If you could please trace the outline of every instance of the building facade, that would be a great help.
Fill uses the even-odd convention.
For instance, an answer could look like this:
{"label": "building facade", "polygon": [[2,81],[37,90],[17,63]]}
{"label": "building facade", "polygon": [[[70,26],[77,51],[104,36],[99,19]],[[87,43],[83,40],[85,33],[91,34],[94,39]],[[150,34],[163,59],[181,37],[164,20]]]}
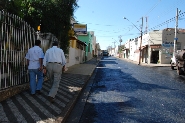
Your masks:
{"label": "building facade", "polygon": [[[124,58],[127,58],[134,61],[138,61],[139,63],[139,56],[141,61],[141,62],[145,63],[164,64],[170,64],[171,59],[173,55],[174,47],[174,43],[175,29],[173,28],[165,28],[167,29],[159,30],[154,30],[146,34],[143,34],[141,48],[140,47],[141,37],[140,37],[126,41],[124,51]],[[181,50],[184,48],[185,44],[185,29],[178,29],[177,32],[177,40],[175,44],[176,48],[176,50]],[[140,52],[140,48],[141,50],[141,55]]]}
{"label": "building facade", "polygon": [[[69,67],[75,64],[79,64],[85,62],[85,51],[87,44],[82,41],[78,40],[76,34],[75,36],[74,30],[72,27],[70,31],[69,32],[69,36],[70,38],[69,43],[70,41],[69,48],[69,52],[66,57],[66,62],[67,60],[66,67]],[[71,18],[71,24],[76,23],[75,19]]]}
{"label": "building facade", "polygon": [[89,31],[88,30],[87,35],[79,35],[77,36],[78,40],[82,41],[87,44],[85,51],[86,52],[85,57],[87,61],[91,59],[93,57],[94,51],[93,51],[95,47],[96,43],[96,39],[94,35],[94,32],[93,31]]}

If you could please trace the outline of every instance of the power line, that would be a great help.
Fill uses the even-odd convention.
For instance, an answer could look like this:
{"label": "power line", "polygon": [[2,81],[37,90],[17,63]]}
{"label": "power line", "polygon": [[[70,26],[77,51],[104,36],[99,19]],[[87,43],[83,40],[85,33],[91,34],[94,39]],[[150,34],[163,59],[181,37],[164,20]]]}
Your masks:
{"label": "power line", "polygon": [[146,17],[153,9],[154,10],[161,0],[159,0],[158,3],[155,4],[151,9],[151,10],[148,10],[150,11],[145,14]]}
{"label": "power line", "polygon": [[108,25],[99,24],[95,23],[97,24],[92,23],[80,22],[78,23],[82,23],[83,25],[83,23],[88,24],[98,25],[103,26],[118,26],[116,25],[112,25],[108,24]]}
{"label": "power line", "polygon": [[[162,10],[165,10],[163,11],[162,11],[158,14],[161,14],[157,16],[159,17],[155,17],[149,19],[152,20],[154,22],[159,22],[159,20],[161,20],[163,18],[173,10],[175,10],[173,9],[177,6],[183,5],[185,1],[183,0],[176,1],[178,0],[176,0],[173,4],[172,2],[173,5],[172,6]],[[167,24],[167,27],[169,23],[164,23]],[[165,6],[164,6],[162,7],[167,7]],[[154,27],[153,26],[153,28],[154,28]]]}
{"label": "power line", "polygon": [[[171,7],[169,7],[168,9],[163,9],[164,11],[162,11],[159,13],[160,15],[158,17],[160,17],[160,19],[169,13],[169,11],[173,11],[174,10],[174,7],[178,6],[179,5],[179,2],[182,2],[182,1],[184,2],[183,0],[182,1],[178,1],[178,2],[176,0],[175,3],[173,3]],[[154,19],[151,20],[159,20],[159,19],[156,19],[156,17],[154,17]],[[182,4],[182,3],[181,3]],[[149,16],[149,15],[148,16]]]}
{"label": "power line", "polygon": [[[174,17],[170,19],[166,21],[165,21],[162,23],[150,29],[149,28],[149,32],[151,30],[153,30],[162,26],[166,25],[166,24],[171,22],[174,21],[175,21],[175,17]],[[179,14],[179,17],[181,17],[185,16],[185,12],[183,12]]]}

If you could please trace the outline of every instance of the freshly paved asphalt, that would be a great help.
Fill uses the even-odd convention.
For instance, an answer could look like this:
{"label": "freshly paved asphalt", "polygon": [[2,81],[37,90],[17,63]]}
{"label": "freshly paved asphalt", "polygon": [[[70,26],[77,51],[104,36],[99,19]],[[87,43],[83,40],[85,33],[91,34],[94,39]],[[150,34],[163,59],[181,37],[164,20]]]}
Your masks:
{"label": "freshly paved asphalt", "polygon": [[[50,103],[47,98],[47,95],[50,89],[51,83],[50,85],[49,81],[45,81],[43,85],[42,94],[40,95],[31,96],[29,93],[29,90],[25,91],[14,96],[4,101],[0,102],[0,122],[3,123],[35,123],[33,122],[42,123],[58,123],[65,122],[67,117],[70,113],[83,89],[86,85],[92,74],[98,64],[100,57],[99,57],[98,61],[94,58],[82,64],[77,64],[70,67],[68,69],[62,76],[62,77],[58,93],[56,96],[55,101],[54,103]],[[153,66],[169,66],[169,64],[165,65],[147,64],[142,64],[140,65]],[[133,63],[137,64],[137,62],[133,62]],[[126,61],[132,62],[128,60]]]}

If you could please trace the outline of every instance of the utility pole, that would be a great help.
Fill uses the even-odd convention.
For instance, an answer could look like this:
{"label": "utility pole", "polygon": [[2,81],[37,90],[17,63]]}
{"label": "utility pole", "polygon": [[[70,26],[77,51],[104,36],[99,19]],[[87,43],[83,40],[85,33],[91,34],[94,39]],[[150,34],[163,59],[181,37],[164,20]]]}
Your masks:
{"label": "utility pole", "polygon": [[175,58],[176,47],[177,39],[178,41],[177,35],[178,21],[178,14],[179,12],[177,7],[176,14],[176,24],[175,28],[174,41],[174,45],[173,58]]}
{"label": "utility pole", "polygon": [[146,28],[145,33],[149,32],[148,31],[148,18],[146,16]]}
{"label": "utility pole", "polygon": [[115,41],[111,43],[114,43],[114,55],[116,55],[115,50],[115,45],[116,41]]}
{"label": "utility pole", "polygon": [[121,58],[121,44],[122,40],[121,37],[119,41],[120,43],[119,54],[119,58]]}
{"label": "utility pole", "polygon": [[143,31],[142,33],[143,23],[143,16],[142,18],[141,31],[140,30],[141,34],[141,37],[139,50],[140,52],[139,57],[139,61],[138,65],[140,65],[142,52],[141,53],[142,49],[141,51],[142,41],[142,35]]}
{"label": "utility pole", "polygon": [[[141,17],[142,21],[141,29],[139,29],[136,25],[131,22],[141,33],[141,38],[139,50],[140,52],[139,57],[139,61],[138,65],[140,65],[141,57],[142,53],[141,53],[142,39],[142,35],[143,31],[142,33],[143,23],[143,16],[142,19]],[[130,22],[125,16],[124,19],[128,20]]]}
{"label": "utility pole", "polygon": [[121,58],[121,45],[122,39],[121,38],[122,36],[121,35],[117,38],[120,38],[119,43],[120,41],[119,52],[119,58]]}

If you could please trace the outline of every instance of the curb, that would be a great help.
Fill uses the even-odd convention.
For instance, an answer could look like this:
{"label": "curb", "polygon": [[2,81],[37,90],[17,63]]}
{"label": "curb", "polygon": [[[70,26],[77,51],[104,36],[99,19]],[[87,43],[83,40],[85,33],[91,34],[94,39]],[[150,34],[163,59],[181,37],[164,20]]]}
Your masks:
{"label": "curb", "polygon": [[[145,63],[140,63],[140,66],[153,67],[170,67],[172,65],[168,64],[151,64],[153,63],[149,64]],[[122,58],[118,58],[118,59],[129,62],[135,64],[139,65],[138,62],[127,59]]]}
{"label": "curb", "polygon": [[59,117],[58,119],[57,117],[57,122],[64,123],[65,123],[65,122],[73,109],[77,101],[81,94],[84,89],[84,88],[87,84],[87,83],[89,80],[91,76],[90,74],[88,78],[84,83],[85,83],[82,88],[79,92],[79,93],[75,95],[73,99],[66,107],[62,114],[63,114],[63,118]]}
{"label": "curb", "polygon": [[88,82],[95,71],[98,64],[99,64],[99,60],[95,68],[92,70],[90,75],[88,76],[87,81],[86,79],[84,83],[85,83],[82,87],[82,89],[78,92],[80,93],[76,94],[72,101],[68,104],[61,115],[61,116],[58,117],[56,121],[61,123],[65,123],[67,119],[71,113],[80,96],[84,90],[88,83]]}

